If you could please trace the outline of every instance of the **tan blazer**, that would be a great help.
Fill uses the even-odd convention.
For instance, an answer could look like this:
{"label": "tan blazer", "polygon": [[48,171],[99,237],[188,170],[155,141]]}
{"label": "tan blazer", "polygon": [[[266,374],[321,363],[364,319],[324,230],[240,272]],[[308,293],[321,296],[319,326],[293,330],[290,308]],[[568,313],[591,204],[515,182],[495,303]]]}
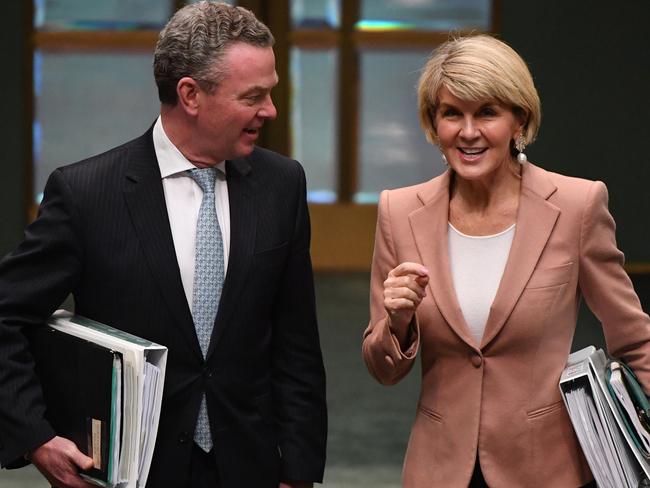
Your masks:
{"label": "tan blazer", "polygon": [[[450,172],[416,186],[381,193],[371,280],[371,321],[364,334],[363,355],[370,373],[383,384],[395,384],[411,370],[417,353],[421,349],[422,375],[421,393],[404,463],[403,485],[410,488],[466,487],[471,477],[477,452],[485,479],[490,487],[578,487],[590,481],[591,475],[578,444],[560,396],[558,382],[572,344],[581,294],[603,325],[609,353],[626,361],[637,373],[646,390],[650,392],[650,318],[643,311],[623,266],[623,255],[615,245],[615,224],[607,208],[607,190],[603,183],[562,176],[527,163],[523,166],[521,192],[515,235],[500,286],[493,302],[481,345],[474,343],[457,301],[450,272],[447,241]],[[417,310],[412,344],[404,351],[387,325],[383,301],[383,283],[389,271],[403,261],[420,262],[431,274],[426,296]]]}

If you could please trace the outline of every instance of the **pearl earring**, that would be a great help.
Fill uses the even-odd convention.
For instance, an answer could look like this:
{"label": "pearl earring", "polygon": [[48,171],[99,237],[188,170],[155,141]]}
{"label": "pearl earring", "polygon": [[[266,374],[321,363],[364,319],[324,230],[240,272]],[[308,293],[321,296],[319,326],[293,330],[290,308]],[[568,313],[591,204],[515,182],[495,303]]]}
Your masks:
{"label": "pearl earring", "polygon": [[443,163],[448,166],[448,164],[449,164],[445,155],[443,151],[442,152],[442,148],[438,145],[438,148],[440,152],[441,158]]}
{"label": "pearl earring", "polygon": [[517,139],[515,146],[516,148],[519,152],[517,156],[517,159],[520,164],[524,164],[527,160],[527,156],[526,155],[523,151],[524,150],[526,146],[525,141],[523,134],[520,134]]}

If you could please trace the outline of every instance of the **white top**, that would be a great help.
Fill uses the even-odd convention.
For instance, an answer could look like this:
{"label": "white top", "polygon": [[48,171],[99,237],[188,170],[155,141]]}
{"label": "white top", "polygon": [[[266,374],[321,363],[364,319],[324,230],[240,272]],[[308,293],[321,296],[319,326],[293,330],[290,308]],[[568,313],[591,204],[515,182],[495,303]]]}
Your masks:
{"label": "white top", "polygon": [[[196,167],[187,159],[169,139],[165,133],[160,116],[153,127],[153,142],[161,174],[164,194],[177,260],[186,297],[191,310],[193,299],[193,288],[195,257],[196,226],[203,193],[200,187],[185,171]],[[215,167],[220,170],[215,185],[215,204],[217,215],[223,238],[224,262],[224,274],[227,270],[230,240],[230,215],[227,183],[225,177],[225,162],[221,162]]]}
{"label": "white top", "polygon": [[498,234],[486,236],[469,236],[460,232],[449,222],[448,242],[452,279],[457,298],[463,315],[468,325],[472,336],[479,346],[483,337],[488,316],[503,274],[515,232],[515,224]]}

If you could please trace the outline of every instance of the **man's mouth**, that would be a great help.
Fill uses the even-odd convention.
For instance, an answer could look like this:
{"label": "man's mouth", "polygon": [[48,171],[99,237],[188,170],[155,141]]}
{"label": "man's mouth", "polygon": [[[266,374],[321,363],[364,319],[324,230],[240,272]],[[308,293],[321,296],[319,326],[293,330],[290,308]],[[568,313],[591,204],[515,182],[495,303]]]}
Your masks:
{"label": "man's mouth", "polygon": [[250,135],[255,135],[258,133],[258,129],[254,128],[245,128],[244,131],[245,132]]}

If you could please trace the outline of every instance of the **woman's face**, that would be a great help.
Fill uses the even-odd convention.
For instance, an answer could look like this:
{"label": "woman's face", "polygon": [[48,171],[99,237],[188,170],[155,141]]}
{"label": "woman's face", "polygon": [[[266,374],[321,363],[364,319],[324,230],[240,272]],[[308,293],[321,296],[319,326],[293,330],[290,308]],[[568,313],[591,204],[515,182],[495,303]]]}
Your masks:
{"label": "woman's face", "polygon": [[507,168],[514,160],[510,153],[510,143],[521,133],[522,125],[511,109],[493,101],[464,101],[454,96],[447,88],[443,87],[439,93],[437,110],[435,116],[435,121],[440,147],[450,166],[460,177],[470,180],[484,180]]}

